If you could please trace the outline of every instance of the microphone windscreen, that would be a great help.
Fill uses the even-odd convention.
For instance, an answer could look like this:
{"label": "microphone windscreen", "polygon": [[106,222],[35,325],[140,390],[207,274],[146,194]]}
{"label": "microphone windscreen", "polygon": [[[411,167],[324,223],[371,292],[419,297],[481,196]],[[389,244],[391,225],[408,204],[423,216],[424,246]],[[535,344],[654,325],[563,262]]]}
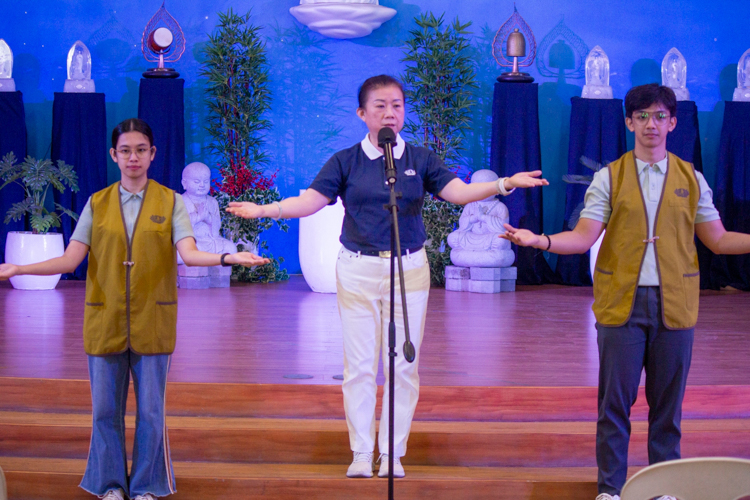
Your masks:
{"label": "microphone windscreen", "polygon": [[388,143],[395,144],[396,140],[396,136],[393,130],[389,127],[384,127],[379,130],[378,136],[378,145],[382,147],[384,144]]}

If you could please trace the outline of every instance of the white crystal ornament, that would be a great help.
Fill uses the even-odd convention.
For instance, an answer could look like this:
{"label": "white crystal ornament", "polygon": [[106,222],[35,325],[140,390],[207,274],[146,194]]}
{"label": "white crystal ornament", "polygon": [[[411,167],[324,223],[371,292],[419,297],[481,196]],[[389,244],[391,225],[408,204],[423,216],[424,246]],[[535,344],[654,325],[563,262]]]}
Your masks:
{"label": "white crystal ornament", "polygon": [[290,8],[290,13],[301,23],[313,30],[327,37],[341,39],[359,38],[367,35],[395,16],[396,10],[391,8],[380,6],[378,0],[342,0],[333,2],[316,0],[301,0],[300,5]]}
{"label": "white crystal ornament", "polygon": [[13,53],[9,46],[4,40],[0,38],[0,92],[13,92],[16,90],[14,81],[12,77],[13,61]]}
{"label": "white crystal ornament", "polygon": [[581,97],[593,99],[609,99],[613,98],[613,94],[611,86],[609,86],[609,73],[610,67],[608,57],[601,47],[597,45],[589,52],[585,62],[585,78],[586,82]]}
{"label": "white crystal ornament", "polygon": [[90,52],[84,43],[79,40],[74,43],[68,53],[67,62],[67,70],[68,78],[65,83],[64,92],[69,93],[91,93],[95,92],[95,86],[91,76],[92,61]]}
{"label": "white crystal ornament", "polygon": [[733,101],[739,101],[750,102],[750,49],[748,49],[739,60],[737,72],[737,87],[734,92]]}
{"label": "white crystal ornament", "polygon": [[686,87],[686,78],[687,64],[685,59],[678,49],[674,47],[668,51],[663,60],[661,65],[662,79],[662,85],[671,88],[674,92],[678,101],[690,101],[689,91]]}

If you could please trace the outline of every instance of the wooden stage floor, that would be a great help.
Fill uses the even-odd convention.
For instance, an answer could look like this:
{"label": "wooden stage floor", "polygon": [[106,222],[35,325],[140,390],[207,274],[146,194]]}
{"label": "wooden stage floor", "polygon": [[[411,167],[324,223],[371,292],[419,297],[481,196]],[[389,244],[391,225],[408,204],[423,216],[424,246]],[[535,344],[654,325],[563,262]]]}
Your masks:
{"label": "wooden stage floor", "polygon": [[[597,385],[598,358],[590,288],[544,286],[519,288],[517,292],[488,295],[432,289],[429,302],[428,317],[419,370],[422,386],[523,386],[592,387]],[[286,384],[341,384],[333,376],[342,374],[342,336],[335,295],[312,293],[301,276],[294,276],[287,282],[272,284],[233,284],[229,289],[179,290],[178,340],[170,375],[170,382],[204,382]],[[0,377],[87,379],[87,364],[82,344],[83,282],[61,282],[54,291],[18,291],[5,282],[0,283]],[[738,292],[703,292],[700,304],[701,310],[696,335],[689,385],[747,385],[750,377],[750,294]],[[311,375],[311,379],[297,380],[283,377],[296,374]]]}
{"label": "wooden stage floor", "polygon": [[[408,476],[396,483],[397,498],[429,498],[433,500],[590,500],[596,496],[595,433],[598,359],[590,288],[523,287],[515,293],[485,295],[432,289],[420,365],[422,387],[405,463]],[[351,458],[339,380],[332,378],[342,373],[342,337],[335,296],[312,293],[302,278],[297,275],[287,282],[262,285],[235,285],[227,289],[179,290],[178,340],[167,392],[167,423],[179,491],[173,500],[248,500],[268,498],[290,500],[351,500],[373,500],[386,497],[386,480],[349,480],[344,475]],[[85,284],[65,281],[52,292],[17,291],[0,282],[0,464],[8,478],[9,498],[77,500],[92,498],[77,487],[84,469],[91,432],[91,399],[81,334]],[[682,456],[750,456],[750,293],[704,293],[683,413]],[[647,409],[642,392],[632,411],[633,425],[629,458],[630,474],[647,464]],[[133,443],[133,416],[126,418],[126,438]],[[312,376],[303,380],[283,378],[294,373]]]}

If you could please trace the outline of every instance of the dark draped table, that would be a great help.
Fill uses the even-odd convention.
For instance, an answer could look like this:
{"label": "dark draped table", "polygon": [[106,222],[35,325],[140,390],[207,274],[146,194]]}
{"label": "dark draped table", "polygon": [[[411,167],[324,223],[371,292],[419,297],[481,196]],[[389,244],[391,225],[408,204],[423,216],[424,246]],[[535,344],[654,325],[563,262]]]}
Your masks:
{"label": "dark draped table", "polygon": [[[541,158],[538,107],[538,83],[495,83],[492,116],[491,169],[501,177],[510,176],[521,171],[541,170]],[[501,199],[508,207],[510,215],[510,224],[515,227],[528,229],[538,234],[543,231],[542,188],[517,190],[513,195]],[[555,282],[555,277],[542,252],[531,247],[516,247],[516,265],[518,269],[517,285],[541,284]]]}
{"label": "dark draped table", "polygon": [[[677,101],[677,127],[667,136],[667,150],[684,160],[692,163],[697,171],[703,173],[700,131],[699,133],[698,110],[694,101]],[[696,246],[699,258],[700,280],[700,285],[702,289],[710,288],[710,270],[714,255],[696,236]]]}
{"label": "dark draped table", "polygon": [[703,172],[700,135],[699,130],[698,115],[698,111],[696,103],[692,101],[677,101],[677,125],[675,129],[667,135],[667,150],[684,160],[692,163],[699,172]]}
{"label": "dark draped table", "polygon": [[[750,234],[750,102],[726,102],[721,134],[714,196],[715,204],[721,215],[725,229]],[[726,286],[730,286],[747,291],[750,290],[750,255],[722,256],[713,256],[709,286],[715,289]]]}
{"label": "dark draped table", "polygon": [[139,96],[138,117],[148,123],[154,133],[154,144],[157,149],[156,156],[149,169],[149,177],[163,185],[180,192],[182,170],[185,165],[184,89],[184,79],[177,79],[143,78],[140,83]]}
{"label": "dark draped table", "polygon": [[[19,90],[15,92],[0,92],[0,159],[10,152],[14,153],[18,163],[23,162],[27,152],[27,133],[25,121],[25,114],[22,94]],[[9,231],[24,231],[24,220],[4,224],[7,211],[16,203],[24,200],[24,190],[16,184],[10,184],[0,191],[0,263],[4,263],[6,235]]]}
{"label": "dark draped table", "polygon": [[[568,175],[593,175],[594,172],[582,163],[582,156],[603,166],[617,159],[627,151],[623,106],[622,99],[592,99],[573,97],[571,101],[570,137],[568,159]],[[592,285],[589,262],[590,262],[589,252],[579,255],[562,255],[558,257],[556,272],[561,282],[570,285]],[[583,184],[568,184],[566,188],[566,204],[563,231],[571,229],[570,224],[571,216],[582,203],[588,186]]]}
{"label": "dark draped table", "polygon": [[[74,166],[78,177],[79,192],[74,193],[68,189],[63,193],[54,190],[55,201],[65,207],[80,214],[91,195],[107,186],[107,153],[108,149],[106,124],[105,95],[101,93],[54,93],[51,158],[53,161],[62,160],[66,163]],[[67,216],[62,216],[62,231],[66,247],[76,223]],[[86,279],[87,258],[75,272],[63,278]]]}

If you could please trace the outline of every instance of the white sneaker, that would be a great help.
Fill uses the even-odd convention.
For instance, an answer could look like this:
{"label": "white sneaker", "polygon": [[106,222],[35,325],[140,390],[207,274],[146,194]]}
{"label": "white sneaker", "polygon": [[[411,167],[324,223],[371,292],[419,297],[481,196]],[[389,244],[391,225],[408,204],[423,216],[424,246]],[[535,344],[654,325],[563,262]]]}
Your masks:
{"label": "white sneaker", "polygon": [[349,467],[346,475],[350,478],[371,478],[373,475],[372,468],[373,452],[355,452],[353,454],[353,462]]}
{"label": "white sneaker", "polygon": [[104,496],[100,497],[103,500],[124,500],[124,494],[123,490],[119,489],[113,489],[106,492]]}
{"label": "white sneaker", "polygon": [[156,497],[149,493],[147,493],[143,495],[138,495],[132,500],[157,500],[157,497]]}
{"label": "white sneaker", "polygon": [[[382,478],[384,477],[388,477],[389,473],[389,456],[386,454],[380,454],[379,460],[381,463],[379,471],[378,476]],[[394,469],[393,474],[394,478],[401,478],[405,477],[405,472],[403,467],[400,461],[400,457],[393,456],[394,464]]]}
{"label": "white sneaker", "polygon": [[620,496],[618,495],[614,495],[614,496],[604,493],[602,493],[597,496],[595,500],[620,500]]}

